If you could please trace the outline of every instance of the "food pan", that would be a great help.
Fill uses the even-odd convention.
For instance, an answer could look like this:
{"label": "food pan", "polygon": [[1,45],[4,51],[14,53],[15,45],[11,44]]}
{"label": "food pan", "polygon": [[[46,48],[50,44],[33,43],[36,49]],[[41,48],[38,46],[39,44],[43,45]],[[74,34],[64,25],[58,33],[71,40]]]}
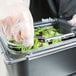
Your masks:
{"label": "food pan", "polygon": [[[24,53],[20,54],[24,56],[19,56],[17,57],[15,53],[15,55],[10,52],[8,49],[9,48],[7,44],[6,46],[4,41],[4,44],[1,38],[0,41],[2,47],[3,47],[2,49],[3,53],[2,53],[4,57],[4,61],[8,72],[9,74],[9,76],[67,76],[76,71],[76,61],[75,59],[76,53],[75,49],[76,51],[76,42],[75,33],[70,31],[68,32],[63,31],[63,28],[59,26],[61,26],[62,25],[58,22],[57,21],[53,22],[47,22],[37,23],[35,24],[35,28],[39,28],[39,27],[41,28],[51,26],[55,27],[56,29],[60,29],[58,28],[62,29],[59,31],[60,33],[61,34],[55,37],[50,37],[44,38],[41,36],[38,37],[37,35],[36,38],[37,38],[44,41],[44,42],[48,42],[53,40],[54,39],[61,39],[61,41],[57,43],[48,45],[49,46],[38,47],[40,48],[33,49],[24,54],[22,54]],[[41,25],[45,24],[44,25],[44,26]],[[12,54],[12,56],[10,55]]]}

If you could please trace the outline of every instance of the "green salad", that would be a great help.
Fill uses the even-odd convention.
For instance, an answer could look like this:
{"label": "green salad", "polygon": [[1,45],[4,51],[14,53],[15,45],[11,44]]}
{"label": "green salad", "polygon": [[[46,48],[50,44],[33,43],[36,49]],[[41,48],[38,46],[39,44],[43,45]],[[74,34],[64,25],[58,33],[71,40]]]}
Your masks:
{"label": "green salad", "polygon": [[46,46],[53,44],[55,44],[62,41],[60,40],[62,39],[53,39],[53,40],[49,42],[45,42],[45,41],[38,38],[38,36],[41,37],[45,38],[54,37],[60,35],[59,31],[58,33],[59,29],[55,29],[53,26],[49,26],[47,27],[43,27],[35,28],[34,33],[34,37],[35,35],[34,40],[34,45],[29,47],[27,47],[25,48],[22,43],[22,42],[11,41],[9,42],[16,44],[17,45],[19,45],[11,49],[18,51],[21,51],[23,53],[31,51],[32,49],[36,49],[41,47]]}

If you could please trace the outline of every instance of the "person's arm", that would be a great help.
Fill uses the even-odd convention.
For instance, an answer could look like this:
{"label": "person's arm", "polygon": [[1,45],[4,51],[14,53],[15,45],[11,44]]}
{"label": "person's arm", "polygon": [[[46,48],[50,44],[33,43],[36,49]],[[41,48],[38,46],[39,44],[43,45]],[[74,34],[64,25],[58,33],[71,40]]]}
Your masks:
{"label": "person's arm", "polygon": [[25,47],[30,46],[34,45],[33,44],[33,42],[34,38],[33,40],[34,34],[33,19],[31,13],[27,4],[27,3],[22,0],[0,0],[0,34],[4,35],[8,40],[11,40],[22,41],[25,46]]}
{"label": "person's arm", "polygon": [[30,7],[30,0],[23,0],[26,4],[27,2],[28,7]]}

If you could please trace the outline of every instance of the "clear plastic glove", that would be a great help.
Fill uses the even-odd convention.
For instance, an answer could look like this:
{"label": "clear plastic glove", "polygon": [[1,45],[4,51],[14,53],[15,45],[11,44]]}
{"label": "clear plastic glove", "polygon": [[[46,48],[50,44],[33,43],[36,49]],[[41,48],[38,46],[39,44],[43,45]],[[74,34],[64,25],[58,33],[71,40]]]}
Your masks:
{"label": "clear plastic glove", "polygon": [[29,8],[27,4],[21,0],[16,0],[18,1],[14,0],[3,0],[4,2],[3,6],[0,2],[1,6],[0,4],[0,34],[5,35],[7,39],[11,40],[22,41],[25,47],[30,46],[34,45],[33,44],[34,33],[33,20],[31,14],[29,10]]}
{"label": "clear plastic glove", "polygon": [[70,23],[72,26],[76,26],[76,14],[75,14],[72,19],[67,22]]}

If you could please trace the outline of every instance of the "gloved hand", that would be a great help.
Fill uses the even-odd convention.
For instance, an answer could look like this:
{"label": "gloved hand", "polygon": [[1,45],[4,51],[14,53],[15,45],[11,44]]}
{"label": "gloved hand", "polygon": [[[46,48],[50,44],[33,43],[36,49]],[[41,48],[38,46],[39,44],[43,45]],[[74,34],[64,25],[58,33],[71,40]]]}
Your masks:
{"label": "gloved hand", "polygon": [[19,0],[15,1],[17,0],[1,0],[3,1],[7,1],[3,3],[5,4],[1,4],[1,1],[0,4],[0,34],[5,35],[6,38],[10,40],[22,41],[25,47],[30,46],[34,45],[33,44],[34,30],[33,24],[33,20],[31,14],[29,10],[29,8],[26,3],[22,2],[24,1]]}
{"label": "gloved hand", "polygon": [[76,14],[75,14],[72,19],[67,22],[70,23],[72,26],[76,26]]}

